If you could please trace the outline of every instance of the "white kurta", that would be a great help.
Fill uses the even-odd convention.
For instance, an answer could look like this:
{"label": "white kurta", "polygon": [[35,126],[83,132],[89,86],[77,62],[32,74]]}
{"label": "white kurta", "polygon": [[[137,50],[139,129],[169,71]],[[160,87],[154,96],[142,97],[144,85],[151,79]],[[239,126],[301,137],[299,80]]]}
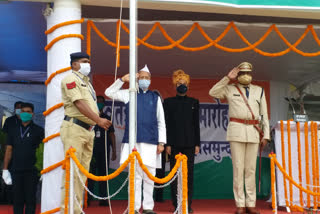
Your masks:
{"label": "white kurta", "polygon": [[[141,157],[144,164],[150,167],[157,168],[161,168],[161,155],[157,153],[157,145],[142,142],[138,142],[135,146]],[[105,95],[115,100],[120,101],[125,103],[125,104],[129,102],[129,90],[127,89],[121,90],[122,85],[123,87],[124,82],[119,79],[118,78],[111,86],[105,90]],[[166,128],[165,123],[164,112],[160,97],[158,97],[157,109],[158,131],[158,142],[162,142],[162,143],[166,144]],[[120,159],[120,164],[122,164],[128,157],[131,152],[129,150],[129,143],[123,143],[122,145]]]}

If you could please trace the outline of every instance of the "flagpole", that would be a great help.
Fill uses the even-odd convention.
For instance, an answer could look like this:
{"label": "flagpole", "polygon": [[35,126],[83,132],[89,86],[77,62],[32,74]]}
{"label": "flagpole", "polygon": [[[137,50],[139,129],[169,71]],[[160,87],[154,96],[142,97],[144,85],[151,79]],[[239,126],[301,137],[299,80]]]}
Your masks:
{"label": "flagpole", "polygon": [[130,33],[129,38],[130,43],[129,57],[130,55],[129,62],[129,71],[130,75],[129,92],[129,143],[130,153],[134,147],[135,142],[136,138],[136,104],[136,70],[137,64],[136,45],[137,25],[136,27],[137,9],[136,5],[137,0],[130,0]]}
{"label": "flagpole", "polygon": [[[130,0],[130,10],[129,8],[130,14],[130,22],[129,20],[130,25],[129,46],[130,44],[129,55],[129,76],[130,80],[129,85],[129,149],[130,153],[131,153],[134,147],[136,139],[136,89],[136,72],[137,64],[136,66],[137,60],[136,42],[137,28],[136,22],[137,16],[137,0]],[[133,213],[134,211],[135,210],[130,210],[130,201],[134,200],[133,201],[133,204],[136,199],[132,199],[130,197],[128,201],[129,213]]]}

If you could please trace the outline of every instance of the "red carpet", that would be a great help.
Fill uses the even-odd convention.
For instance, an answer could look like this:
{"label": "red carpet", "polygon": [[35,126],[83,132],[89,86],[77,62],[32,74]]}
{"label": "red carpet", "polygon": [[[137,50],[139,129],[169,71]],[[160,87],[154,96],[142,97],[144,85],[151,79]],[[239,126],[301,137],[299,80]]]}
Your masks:
{"label": "red carpet", "polygon": [[[235,210],[234,200],[193,200],[193,204],[192,207],[194,211],[194,214],[233,214]],[[154,211],[158,214],[168,214],[173,213],[173,206],[171,205],[171,201],[167,200],[161,203],[160,202],[156,202]],[[93,202],[88,208],[84,210],[86,214],[110,214],[109,207],[104,207],[98,206],[98,202]],[[122,214],[127,207],[127,201],[121,200],[115,200],[111,202],[113,214]],[[269,203],[262,201],[257,201],[257,207],[260,211],[261,214],[272,214],[272,210]],[[0,214],[13,214],[12,207],[8,205],[0,205]],[[278,214],[282,214],[286,213],[283,208],[278,210]],[[37,213],[39,213],[40,209],[38,205],[37,209]]]}

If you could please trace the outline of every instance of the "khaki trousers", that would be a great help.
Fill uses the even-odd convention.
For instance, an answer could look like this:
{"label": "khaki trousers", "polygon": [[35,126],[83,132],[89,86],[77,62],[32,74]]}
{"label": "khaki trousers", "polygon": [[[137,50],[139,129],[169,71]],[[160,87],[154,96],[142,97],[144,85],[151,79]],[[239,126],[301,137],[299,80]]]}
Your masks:
{"label": "khaki trousers", "polygon": [[[256,203],[256,183],[255,179],[256,173],[256,166],[257,154],[259,146],[259,143],[250,143],[234,142],[230,142],[231,153],[233,166],[233,189],[235,201],[237,207],[255,207]],[[244,191],[244,185],[245,187],[245,194]]]}
{"label": "khaki trousers", "polygon": [[[75,154],[81,164],[85,169],[89,171],[90,163],[92,157],[93,145],[93,141],[95,135],[93,131],[89,131],[83,128],[78,125],[68,121],[64,120],[61,126],[60,132],[60,136],[64,147],[65,152],[71,147],[75,148],[76,150]],[[77,198],[75,198],[78,202],[74,201],[74,214],[80,214],[81,212],[78,203],[82,206],[83,194],[84,189],[76,172],[74,172],[74,192]],[[59,213],[64,214],[64,210],[65,206],[64,202],[65,198],[65,171],[63,174],[61,193],[62,197],[61,198],[61,209]],[[86,181],[86,176],[81,173],[81,178],[84,184]]]}

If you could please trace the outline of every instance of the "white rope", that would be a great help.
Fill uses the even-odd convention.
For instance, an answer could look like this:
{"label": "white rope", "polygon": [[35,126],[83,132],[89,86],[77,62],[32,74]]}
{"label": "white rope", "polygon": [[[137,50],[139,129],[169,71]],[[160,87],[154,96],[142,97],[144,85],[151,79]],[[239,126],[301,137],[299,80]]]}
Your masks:
{"label": "white rope", "polygon": [[[118,30],[119,40],[119,42],[117,42],[117,50],[120,49],[121,30],[119,29],[121,29],[122,15],[123,4],[123,0],[121,0],[120,11],[120,16],[119,18],[120,22],[120,26]],[[115,69],[115,73],[114,80],[115,82],[117,78],[117,74],[118,68],[117,64],[119,57],[118,53],[116,56]],[[112,98],[112,102],[111,115],[111,122],[113,122],[113,118],[114,102],[114,98]]]}
{"label": "white rope", "polygon": [[177,204],[177,207],[173,214],[175,214],[180,213],[180,209],[182,204],[182,201],[179,200]]}
{"label": "white rope", "polygon": [[[106,135],[108,134],[106,130],[105,131],[105,147],[104,151],[105,155],[105,163],[106,171],[106,175],[109,175],[108,166],[108,152],[107,154],[108,149],[107,142],[108,144],[107,139],[108,136]],[[107,193],[108,201],[110,213],[112,214],[112,208],[110,199],[109,195],[110,197],[109,186],[109,181],[108,179],[106,183],[107,185],[107,191],[106,189]]]}
{"label": "white rope", "polygon": [[85,213],[82,208],[82,207],[77,199],[76,195],[74,192],[74,197],[77,205],[80,210],[80,213],[86,214]]}
{"label": "white rope", "polygon": [[128,214],[128,206],[125,211],[124,210],[123,214]]}
{"label": "white rope", "polygon": [[[319,188],[320,186],[316,186],[309,184],[305,184],[306,186]],[[300,184],[301,186],[303,185],[301,184]]]}
{"label": "white rope", "polygon": [[[303,202],[304,206],[302,207],[304,210],[313,211],[319,211],[320,209],[315,209],[306,207],[307,203],[306,198],[305,200],[304,194],[302,194]],[[294,202],[290,200],[286,199],[284,200],[287,201],[289,203],[293,205],[302,206],[297,204],[299,204],[299,202]],[[310,197],[315,197],[313,196],[312,196]],[[315,201],[312,202],[315,203]],[[318,197],[317,195],[316,197]],[[320,208],[319,206],[318,208]]]}
{"label": "white rope", "polygon": [[[117,51],[120,47],[120,33],[122,17],[123,1],[124,0],[121,0],[120,9],[120,13],[119,17],[120,23],[119,22],[120,26],[118,32],[119,38],[119,42],[117,42]],[[109,175],[108,169],[108,165],[107,148],[107,141],[106,143],[107,135],[107,131],[105,131],[105,156],[106,164],[105,162],[106,168],[106,175]],[[112,214],[112,207],[110,199],[109,185],[109,181],[107,179],[107,194],[109,206],[110,213]],[[116,53],[115,71],[114,81],[116,81],[117,77],[117,68],[118,70],[117,64],[119,57],[118,53],[117,55]],[[114,98],[112,98],[111,116],[111,122],[113,123],[114,102]],[[126,181],[122,184],[125,184],[128,179],[126,179]],[[113,149],[114,151],[114,148]]]}
{"label": "white rope", "polygon": [[76,170],[77,175],[79,178],[82,185],[87,192],[92,196],[97,199],[102,200],[107,200],[113,197],[119,193],[123,188],[128,180],[128,176],[126,179],[117,191],[110,196],[109,195],[106,197],[102,197],[98,196],[91,192],[88,188],[84,183],[81,178],[80,173],[77,167],[76,168],[75,172]]}
{"label": "white rope", "polygon": [[182,174],[181,165],[179,168],[178,178],[177,187],[177,207],[174,213],[175,214],[182,214],[182,208],[181,210],[182,200]]}
{"label": "white rope", "polygon": [[[160,188],[158,189],[163,188],[171,184],[177,177],[180,172],[180,168],[179,167],[176,173],[172,179],[166,183],[162,185],[154,185],[154,188]],[[141,173],[136,171],[136,173],[137,173],[142,177],[143,177]],[[147,175],[143,170],[143,175],[144,173],[147,177]]]}
{"label": "white rope", "polygon": [[[320,209],[315,209],[306,207],[307,202],[305,201],[307,200],[303,199],[304,205],[302,208],[305,210],[312,211],[319,211]],[[287,202],[293,205],[301,206],[302,205],[298,205],[298,201],[297,203],[287,199],[285,199]],[[288,207],[287,207],[287,208],[291,209]]]}
{"label": "white rope", "polygon": [[177,177],[180,172],[180,168],[179,168],[176,173],[174,177],[168,182],[162,185],[154,185],[154,188],[163,188],[171,184]]}

